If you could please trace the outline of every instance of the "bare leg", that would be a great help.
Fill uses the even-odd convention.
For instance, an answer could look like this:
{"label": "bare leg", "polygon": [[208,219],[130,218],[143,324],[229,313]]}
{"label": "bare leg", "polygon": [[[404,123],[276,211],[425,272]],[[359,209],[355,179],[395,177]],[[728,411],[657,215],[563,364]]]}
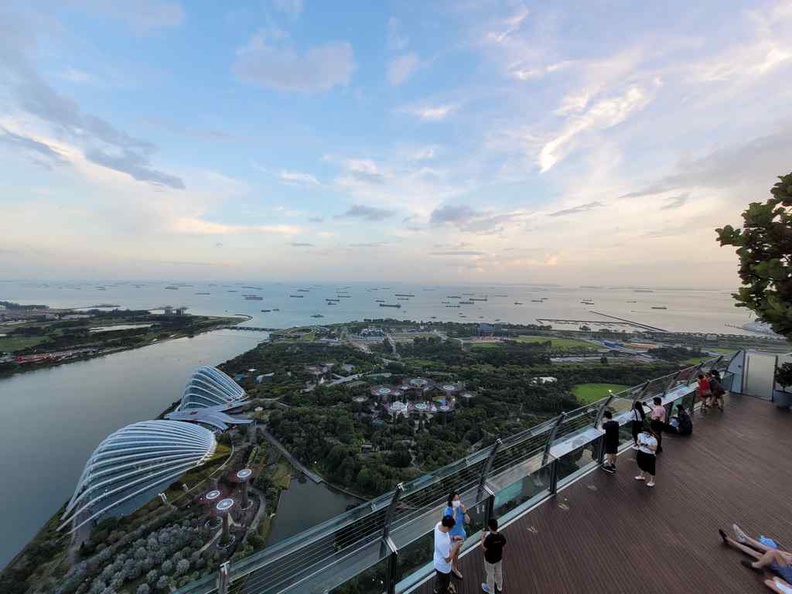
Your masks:
{"label": "bare leg", "polygon": [[764,584],[771,590],[780,594],[784,594],[784,591],[778,587],[777,582],[784,586],[788,588],[792,588],[792,586],[778,576],[774,579],[768,579],[764,581]]}
{"label": "bare leg", "polygon": [[760,556],[752,565],[756,568],[761,568],[769,566],[774,563],[783,566],[788,566],[788,561],[779,551],[771,549]]}
{"label": "bare leg", "polygon": [[737,549],[753,558],[753,559],[758,561],[762,557],[762,553],[733,539],[733,538],[727,536],[723,541],[730,546]]}

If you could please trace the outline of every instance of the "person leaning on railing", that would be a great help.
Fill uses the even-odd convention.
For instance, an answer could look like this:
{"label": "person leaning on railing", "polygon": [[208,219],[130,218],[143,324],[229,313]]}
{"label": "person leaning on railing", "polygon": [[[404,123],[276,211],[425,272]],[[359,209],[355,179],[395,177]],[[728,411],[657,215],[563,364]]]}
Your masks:
{"label": "person leaning on railing", "polygon": [[443,517],[441,521],[436,524],[434,531],[434,556],[433,563],[436,574],[436,578],[434,590],[434,594],[453,594],[457,591],[451,582],[452,563],[456,560],[463,541],[457,541],[453,544],[450,532],[454,527],[456,522],[451,515]]}

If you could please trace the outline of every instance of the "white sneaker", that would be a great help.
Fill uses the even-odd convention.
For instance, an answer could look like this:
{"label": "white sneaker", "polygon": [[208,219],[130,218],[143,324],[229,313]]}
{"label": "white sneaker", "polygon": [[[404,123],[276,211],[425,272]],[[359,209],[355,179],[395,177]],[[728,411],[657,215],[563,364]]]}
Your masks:
{"label": "white sneaker", "polygon": [[482,583],[481,586],[483,592],[489,593],[491,592],[487,584],[486,583]]}
{"label": "white sneaker", "polygon": [[732,528],[735,536],[736,540],[741,543],[746,543],[748,538],[747,535],[737,524],[733,524]]}
{"label": "white sneaker", "polygon": [[636,475],[635,480],[640,481],[645,481],[645,477],[641,476],[637,476]]}
{"label": "white sneaker", "polygon": [[648,487],[654,487],[655,485],[655,483],[653,482],[649,482],[645,485]]}

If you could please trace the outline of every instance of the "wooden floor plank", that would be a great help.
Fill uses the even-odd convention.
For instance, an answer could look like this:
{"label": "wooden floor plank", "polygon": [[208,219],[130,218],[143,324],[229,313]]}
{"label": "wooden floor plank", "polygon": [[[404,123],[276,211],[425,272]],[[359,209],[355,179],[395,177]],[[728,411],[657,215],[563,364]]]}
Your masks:
{"label": "wooden floor plank", "polygon": [[[657,486],[652,490],[633,479],[637,471],[632,450],[620,455],[615,476],[597,471],[565,489],[555,497],[504,530],[508,543],[504,563],[504,592],[509,593],[630,593],[653,594],[684,592],[735,594],[766,591],[759,576],[740,566],[741,553],[723,547],[716,531],[720,526],[729,532],[734,521],[753,534],[765,534],[784,544],[792,542],[792,414],[776,409],[772,404],[744,396],[732,396],[725,411],[696,415],[692,438],[666,436],[658,464]],[[465,580],[456,583],[461,594],[481,592],[484,562],[478,549],[460,561]],[[422,594],[433,592],[431,582],[418,590]]]}

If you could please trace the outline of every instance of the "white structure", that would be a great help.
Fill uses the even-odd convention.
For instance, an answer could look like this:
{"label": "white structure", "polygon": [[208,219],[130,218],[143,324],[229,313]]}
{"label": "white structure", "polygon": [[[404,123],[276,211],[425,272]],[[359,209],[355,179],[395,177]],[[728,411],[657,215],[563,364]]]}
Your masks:
{"label": "white structure", "polygon": [[214,407],[220,405],[232,408],[245,402],[247,398],[245,391],[227,375],[216,368],[208,366],[202,366],[195,371],[186,386],[178,411]]}
{"label": "white structure", "polygon": [[70,501],[67,505],[59,529],[71,524],[71,532],[122,504],[131,505],[135,499],[150,493],[154,497],[157,491],[175,480],[189,470],[206,462],[214,453],[217,444],[213,432],[194,424],[167,420],[150,420],[132,424],[117,430],[100,443],[87,462]]}

